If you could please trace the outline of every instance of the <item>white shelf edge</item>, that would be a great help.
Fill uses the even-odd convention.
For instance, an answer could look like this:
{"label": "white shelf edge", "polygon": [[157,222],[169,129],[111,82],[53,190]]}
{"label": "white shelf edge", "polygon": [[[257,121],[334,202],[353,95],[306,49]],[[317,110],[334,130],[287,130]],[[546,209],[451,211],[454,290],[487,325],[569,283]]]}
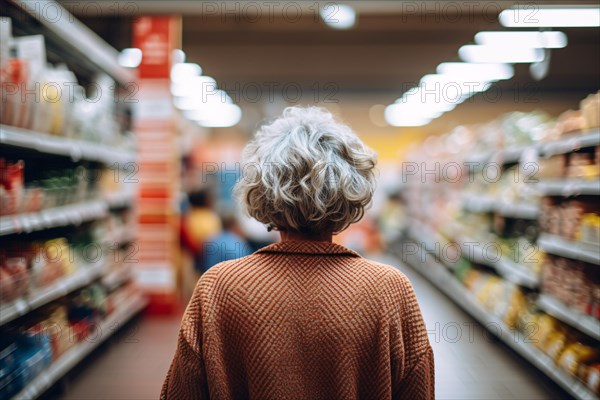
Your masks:
{"label": "white shelf edge", "polygon": [[589,195],[596,196],[600,195],[600,181],[596,180],[588,180],[577,178],[572,178],[568,179],[554,179],[540,180],[536,183],[531,184],[540,192],[544,195],[549,196],[561,196],[566,197],[584,195]]}
{"label": "white shelf edge", "polygon": [[591,316],[584,314],[572,309],[557,299],[545,294],[540,294],[537,305],[549,314],[573,327],[600,342],[600,321]]}
{"label": "white shelf edge", "polygon": [[559,236],[545,233],[540,235],[537,242],[540,248],[549,253],[567,258],[578,260],[598,265],[600,265],[600,243],[598,246],[565,239]]}
{"label": "white shelf edge", "polygon": [[32,213],[24,213],[4,216],[0,217],[0,236],[25,232],[25,233],[74,224],[77,225],[83,222],[101,218],[106,215],[108,208],[107,202],[102,200],[89,200],[83,202],[51,208]]}
{"label": "white shelf edge", "polygon": [[11,399],[25,399],[29,400],[37,398],[42,394],[74,367],[104,341],[119,329],[124,323],[128,321],[145,307],[147,303],[146,299],[140,294],[137,294],[128,299],[128,301],[99,324],[98,329],[99,335],[97,340],[91,341],[82,341],[66,352],[39,375],[35,378],[24,388],[16,395]]}
{"label": "white shelf edge", "polygon": [[87,285],[102,275],[106,264],[102,261],[86,266],[80,266],[74,274],[62,278],[47,287],[36,290],[25,297],[17,299],[3,305],[0,309],[0,326],[5,324],[63,296],[71,292]]}
{"label": "white shelf edge", "polygon": [[497,160],[504,164],[508,163],[519,162],[520,156],[526,151],[533,150],[546,157],[559,154],[565,154],[583,148],[596,146],[600,145],[600,129],[594,128],[589,130],[576,133],[569,134],[563,138],[547,142],[538,142],[527,145],[508,147],[500,150],[483,153],[482,155],[468,159],[468,161],[475,162],[484,163],[490,160]]}
{"label": "white shelf edge", "polygon": [[509,329],[501,319],[490,313],[477,302],[444,266],[436,262],[430,262],[426,272],[422,268],[412,267],[454,301],[483,325],[493,325],[500,328],[500,331],[489,330],[501,340],[576,398],[598,400],[594,393],[576,378],[556,367],[552,359],[537,349],[521,340],[515,340],[515,331]]}
{"label": "white shelf edge", "polygon": [[43,153],[71,157],[74,161],[84,160],[95,161],[110,165],[115,163],[124,164],[136,161],[135,152],[124,150],[117,150],[112,147],[105,144],[76,139],[72,139],[29,130],[12,126],[0,124],[0,142],[5,145],[9,145],[37,151]]}
{"label": "white shelf edge", "polygon": [[494,212],[500,215],[513,218],[532,219],[537,219],[539,215],[540,209],[539,205],[534,203],[522,202],[514,202],[514,203],[495,200],[492,196],[478,196],[472,195],[470,196],[464,196],[462,204],[465,209],[472,212],[481,213]]}
{"label": "white shelf edge", "polygon": [[600,145],[600,129],[597,128],[576,134],[570,134],[558,140],[541,144],[540,149],[542,155],[546,157],[554,155],[568,153],[583,148],[596,146]]}

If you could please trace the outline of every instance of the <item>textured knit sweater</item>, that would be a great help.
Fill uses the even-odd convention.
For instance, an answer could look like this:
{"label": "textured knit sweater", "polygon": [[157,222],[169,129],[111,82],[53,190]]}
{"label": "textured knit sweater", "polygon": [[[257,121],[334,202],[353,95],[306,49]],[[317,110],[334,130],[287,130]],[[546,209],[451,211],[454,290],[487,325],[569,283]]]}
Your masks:
{"label": "textured knit sweater", "polygon": [[331,242],[287,241],[268,246],[247,257],[218,264],[201,277],[183,317],[176,353],[163,386],[161,398],[171,400],[192,399],[434,399],[434,360],[424,324],[412,286],[404,275],[395,268],[367,260],[351,250]]}

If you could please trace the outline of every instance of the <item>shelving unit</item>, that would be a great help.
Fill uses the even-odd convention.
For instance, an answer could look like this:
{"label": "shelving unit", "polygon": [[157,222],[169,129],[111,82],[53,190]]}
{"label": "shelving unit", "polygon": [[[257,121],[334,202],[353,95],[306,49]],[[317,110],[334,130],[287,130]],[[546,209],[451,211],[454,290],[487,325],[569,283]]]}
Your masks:
{"label": "shelving unit", "polygon": [[[3,3],[3,14],[11,19],[13,32],[18,36],[39,35],[44,36],[45,57],[48,64],[64,64],[84,87],[89,82],[109,82],[107,75],[114,79],[106,86],[113,85],[104,96],[115,95],[115,104],[109,98],[110,108],[96,108],[89,115],[108,117],[110,121],[101,120],[90,129],[83,125],[59,125],[81,130],[89,140],[74,137],[66,131],[52,134],[0,124],[0,139],[5,157],[11,162],[15,159],[23,159],[26,167],[41,168],[40,158],[52,166],[55,162],[64,171],[76,163],[84,169],[99,170],[130,170],[131,164],[137,161],[138,155],[129,132],[131,112],[131,106],[121,99],[122,94],[137,81],[137,75],[130,70],[120,66],[118,62],[119,53],[79,21],[57,2],[52,0],[38,0],[34,2],[10,0]],[[3,240],[11,234],[26,244],[29,240],[36,241],[54,234],[41,231],[62,227],[78,226],[85,222],[102,219],[110,213],[120,213],[133,206],[137,193],[132,184],[121,188],[130,190],[107,194],[103,192],[114,186],[99,180],[86,186],[86,201],[49,208],[36,212],[0,216],[0,236]],[[30,290],[24,297],[8,302],[3,302],[0,308],[0,326],[21,324],[19,317],[29,318],[29,313],[96,282],[103,283],[109,292],[131,279],[134,271],[125,264],[111,271],[107,267],[111,257],[105,255],[102,259],[81,265],[71,274],[60,278],[44,288]],[[133,316],[145,307],[147,300],[138,293],[123,300],[111,314],[97,326],[101,334],[94,339],[79,343],[62,355],[16,395],[15,399],[34,399],[41,395]],[[128,224],[111,236],[112,244],[102,240],[100,245],[119,244],[134,241],[137,230],[128,223],[131,219],[122,217]],[[25,169],[24,177],[20,175],[20,181],[35,181],[37,177],[27,175],[29,170]],[[60,229],[60,235],[70,239],[69,229]],[[88,240],[83,229],[76,229],[84,239]],[[73,107],[60,110],[65,113],[78,109]],[[122,174],[123,182],[133,174]],[[40,11],[51,9],[50,13]]]}
{"label": "shelving unit", "polygon": [[108,202],[101,200],[90,200],[84,202],[52,208],[33,213],[27,213],[11,215],[0,217],[0,236],[19,233],[26,233],[58,227],[70,225],[78,225],[84,222],[101,218],[105,216],[108,210]]}
{"label": "shelving unit", "polygon": [[[91,69],[105,72],[122,85],[135,82],[136,78],[133,73],[119,65],[117,61],[118,52],[76,18],[57,2],[52,0],[37,0],[33,2],[12,0],[8,3],[14,8],[13,12],[22,18],[26,15],[37,22],[33,29],[36,34],[41,32],[72,58]],[[49,13],[39,12],[47,9],[59,11]]]}
{"label": "shelving unit", "polygon": [[553,155],[569,153],[583,148],[596,146],[600,145],[600,129],[592,129],[584,132],[572,133],[567,135],[560,139],[542,143],[535,143],[530,145],[516,146],[473,156],[468,158],[468,161],[473,162],[484,163],[492,161],[504,164],[518,163],[525,151],[534,152],[540,156],[549,157]]}
{"label": "shelving unit", "polygon": [[463,198],[463,207],[469,211],[479,213],[488,213],[493,212],[506,217],[525,219],[537,219],[540,212],[540,208],[538,204],[525,202],[511,202],[499,201],[491,197],[483,195],[481,196],[470,195]]}
{"label": "shelving unit", "polygon": [[38,308],[70,293],[78,289],[85,287],[103,275],[105,267],[105,260],[99,260],[98,262],[80,266],[74,274],[62,278],[47,287],[33,291],[27,297],[18,299],[4,304],[0,307],[0,326],[5,324]]}
{"label": "shelving unit", "polygon": [[21,399],[26,400],[37,398],[47,390],[102,343],[106,340],[135,315],[141,311],[146,305],[148,301],[140,294],[131,297],[97,326],[97,332],[99,333],[95,339],[89,341],[85,340],[79,343],[70,349],[26,386],[20,393],[13,397],[13,400]]}
{"label": "shelving unit", "polygon": [[600,341],[600,321],[590,316],[572,309],[560,301],[550,296],[541,294],[537,302],[538,306],[549,314],[575,328],[593,338]]}
{"label": "shelving unit", "polygon": [[124,164],[136,161],[136,157],[135,152],[119,150],[105,144],[73,139],[36,132],[16,127],[4,125],[0,125],[0,141],[3,145],[17,147],[22,149],[31,150],[41,153],[69,157],[74,161],[86,160],[100,162],[108,165],[115,164]]}
{"label": "shelving unit", "polygon": [[545,233],[538,238],[537,244],[545,251],[551,254],[558,255],[564,257],[591,263],[596,265],[600,265],[600,246],[595,246],[591,244],[569,240],[556,235],[547,234]]}
{"label": "shelving unit", "polygon": [[448,270],[445,266],[434,260],[431,256],[427,257],[427,261],[424,266],[422,260],[410,254],[406,256],[406,261],[414,266],[416,270],[484,326],[491,326],[495,328],[489,330],[507,345],[575,397],[581,399],[599,400],[597,396],[576,378],[556,366],[552,359],[529,343],[519,332],[511,329],[499,318],[484,308]]}

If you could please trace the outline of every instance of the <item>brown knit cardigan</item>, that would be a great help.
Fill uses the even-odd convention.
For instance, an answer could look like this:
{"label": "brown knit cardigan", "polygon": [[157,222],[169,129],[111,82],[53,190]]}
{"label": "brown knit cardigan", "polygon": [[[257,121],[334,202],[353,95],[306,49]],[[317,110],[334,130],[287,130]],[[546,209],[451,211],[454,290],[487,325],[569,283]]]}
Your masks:
{"label": "brown knit cardigan", "polygon": [[162,389],[161,399],[177,400],[187,399],[434,399],[434,357],[413,289],[406,277],[395,268],[367,260],[351,250],[331,242],[287,241],[268,246],[249,256],[216,265],[200,278],[182,321],[177,350]]}

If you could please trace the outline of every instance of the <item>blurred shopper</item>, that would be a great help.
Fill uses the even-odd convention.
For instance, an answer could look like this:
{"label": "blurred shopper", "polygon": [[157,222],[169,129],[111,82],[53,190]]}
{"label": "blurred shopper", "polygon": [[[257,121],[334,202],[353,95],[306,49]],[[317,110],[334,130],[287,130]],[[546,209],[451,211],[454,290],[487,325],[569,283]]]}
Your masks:
{"label": "blurred shopper", "polygon": [[189,252],[193,261],[191,266],[187,265],[183,265],[182,272],[182,292],[185,299],[189,299],[199,276],[206,268],[203,262],[202,248],[204,243],[208,238],[217,234],[222,230],[221,221],[218,214],[214,209],[214,203],[213,196],[209,188],[195,191],[188,195],[188,201],[189,205],[187,211],[182,220],[181,227],[181,239],[183,247]]}
{"label": "blurred shopper", "polygon": [[359,399],[434,399],[434,358],[420,310],[411,284],[397,268],[366,260],[355,252],[332,242],[332,236],[361,219],[374,191],[375,156],[348,127],[335,121],[331,114],[321,109],[292,107],[285,110],[282,116],[260,130],[244,151],[244,164],[256,166],[254,176],[239,181],[236,190],[242,205],[251,216],[281,233],[281,241],[243,258],[218,264],[201,276],[183,319],[177,349],[162,390],[162,399]]}
{"label": "blurred shopper", "polygon": [[221,262],[240,258],[248,255],[252,253],[252,248],[244,238],[238,221],[233,213],[223,213],[221,216],[222,231],[216,235],[208,238],[204,243],[202,247],[203,268],[206,270],[215,265]]}

